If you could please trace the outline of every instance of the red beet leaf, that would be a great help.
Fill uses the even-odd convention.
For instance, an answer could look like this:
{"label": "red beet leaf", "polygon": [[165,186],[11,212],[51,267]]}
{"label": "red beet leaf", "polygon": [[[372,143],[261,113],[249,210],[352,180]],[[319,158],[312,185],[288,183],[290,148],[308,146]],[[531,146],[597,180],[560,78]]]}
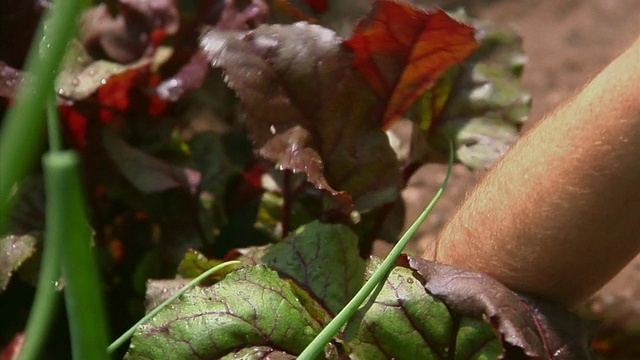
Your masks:
{"label": "red beet leaf", "polygon": [[440,75],[452,65],[462,62],[478,45],[473,37],[474,29],[451,18],[443,11],[429,13],[403,3],[379,0],[375,2],[372,12],[359,23],[352,38],[345,42],[356,54],[355,65],[371,85],[381,101],[387,105],[380,125],[385,129],[389,128],[408,108],[418,97],[433,86]]}

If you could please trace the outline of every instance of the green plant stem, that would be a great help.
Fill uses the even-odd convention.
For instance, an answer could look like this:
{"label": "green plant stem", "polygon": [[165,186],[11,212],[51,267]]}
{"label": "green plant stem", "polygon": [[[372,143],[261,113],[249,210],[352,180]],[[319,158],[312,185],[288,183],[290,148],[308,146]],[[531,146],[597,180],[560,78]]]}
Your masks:
{"label": "green plant stem", "polygon": [[51,92],[51,95],[47,104],[47,128],[48,132],[49,148],[51,152],[56,152],[62,150],[62,139],[60,131],[60,118],[57,105],[55,92]]}
{"label": "green plant stem", "polygon": [[43,159],[45,175],[47,199],[47,231],[55,235],[56,239],[53,243],[59,246],[62,278],[64,283],[64,294],[71,337],[72,353],[74,359],[106,359],[107,356],[103,349],[107,346],[107,323],[104,311],[100,277],[92,246],[92,231],[86,219],[85,204],[80,178],[79,165],[79,155],[74,151],[60,151],[46,154]]}
{"label": "green plant stem", "polygon": [[[46,229],[44,241],[42,247],[42,255],[39,273],[38,283],[31,312],[26,327],[25,345],[20,353],[20,360],[26,360],[37,359],[45,342],[55,314],[59,299],[58,283],[60,275],[60,249],[64,232],[62,224],[56,221],[55,213],[60,211],[60,204],[59,199],[55,198],[46,202]],[[59,132],[59,119],[56,101],[53,91],[47,104],[47,118],[50,148],[53,153],[61,150],[61,144]],[[50,195],[57,190],[54,182],[48,181],[46,190]]]}
{"label": "green plant stem", "polygon": [[107,353],[111,354],[119,347],[127,341],[134,333],[137,328],[159,313],[164,308],[172,303],[189,290],[197,285],[202,281],[223,268],[240,263],[239,261],[230,261],[216,265],[195,278],[169,298],[148,313],[135,324],[133,326],[107,347]]}
{"label": "green plant stem", "polygon": [[445,178],[440,188],[432,200],[393,248],[382,263],[369,279],[350,301],[314,339],[299,356],[297,360],[307,360],[316,359],[330,341],[343,327],[361,306],[378,284],[384,280],[393,267],[397,259],[400,255],[408,242],[431,212],[444,193],[450,176],[454,157],[453,146],[450,142],[449,160],[449,164]]}
{"label": "green plant stem", "polygon": [[80,1],[68,0],[58,0],[53,5],[53,11],[49,11],[45,14],[32,43],[25,67],[27,78],[25,85],[21,86],[16,97],[14,105],[8,109],[0,135],[0,232],[5,228],[8,213],[11,206],[9,199],[14,184],[24,177],[30,167],[34,164],[44,136],[43,121],[44,108],[56,76],[56,72],[64,56],[67,44],[76,31],[76,21],[84,3]]}
{"label": "green plant stem", "polygon": [[[25,342],[20,354],[19,360],[30,360],[38,358],[45,342],[55,314],[59,299],[59,292],[57,284],[60,276],[60,255],[59,248],[63,240],[64,230],[52,215],[59,210],[55,196],[46,202],[46,231],[42,248],[42,256],[40,264],[38,283],[34,300],[25,331]],[[46,186],[47,193],[54,193],[56,185],[48,180]]]}

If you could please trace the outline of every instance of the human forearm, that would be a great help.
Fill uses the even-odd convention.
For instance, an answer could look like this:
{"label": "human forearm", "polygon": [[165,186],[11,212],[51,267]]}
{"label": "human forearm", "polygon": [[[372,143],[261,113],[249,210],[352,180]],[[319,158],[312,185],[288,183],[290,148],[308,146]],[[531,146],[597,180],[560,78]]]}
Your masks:
{"label": "human forearm", "polygon": [[525,136],[483,180],[453,217],[425,256],[461,267],[489,274],[513,288],[536,293],[572,305],[596,290],[640,250],[640,184],[640,38],[628,50],[605,69],[579,94],[556,111]]}

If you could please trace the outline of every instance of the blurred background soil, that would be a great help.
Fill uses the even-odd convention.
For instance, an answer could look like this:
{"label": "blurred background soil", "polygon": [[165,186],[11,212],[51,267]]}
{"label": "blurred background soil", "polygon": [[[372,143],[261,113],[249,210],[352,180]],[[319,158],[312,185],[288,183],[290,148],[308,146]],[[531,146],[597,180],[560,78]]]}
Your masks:
{"label": "blurred background soil", "polygon": [[[524,85],[533,95],[533,108],[527,129],[548,112],[580,90],[593,76],[627,47],[640,33],[640,0],[469,0],[454,1],[438,1],[442,6],[462,5],[475,17],[509,25],[518,31],[523,38],[524,51],[530,59],[524,74]],[[588,305],[595,316],[606,319],[607,327],[631,329],[640,337],[640,256],[593,298]],[[444,198],[436,207],[435,212],[423,227],[408,251],[420,254],[428,242],[432,241],[440,228],[481,174],[473,174],[463,166],[457,166]],[[414,177],[403,195],[407,203],[406,227],[431,200],[444,177],[444,166],[431,164],[422,168]],[[391,246],[384,243],[376,243],[376,252],[383,253]]]}

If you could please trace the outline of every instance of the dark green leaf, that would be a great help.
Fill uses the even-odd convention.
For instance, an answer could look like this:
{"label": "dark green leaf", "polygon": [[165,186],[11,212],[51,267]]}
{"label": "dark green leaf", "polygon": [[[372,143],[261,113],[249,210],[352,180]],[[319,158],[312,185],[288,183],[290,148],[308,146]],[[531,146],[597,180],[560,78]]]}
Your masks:
{"label": "dark green leaf", "polygon": [[271,247],[262,258],[262,262],[282,275],[292,278],[305,289],[309,291],[334,314],[341,310],[362,285],[365,262],[359,257],[358,246],[358,240],[355,234],[344,225],[324,224],[315,221],[300,228],[283,241]]}
{"label": "dark green leaf", "polygon": [[180,263],[177,270],[177,274],[184,278],[195,278],[209,269],[221,263],[221,261],[217,260],[211,260],[206,257],[198,251],[193,249],[189,249],[185,254],[184,258]]}
{"label": "dark green leaf", "polygon": [[[178,266],[177,273],[180,277],[190,279],[195,278],[215,266],[219,265],[223,261],[208,258],[198,251],[193,249],[188,249],[183,259]],[[208,278],[210,282],[208,284],[206,280],[201,283],[202,285],[211,284],[211,281],[219,281],[234,269],[230,268],[225,268],[215,273]]]}

